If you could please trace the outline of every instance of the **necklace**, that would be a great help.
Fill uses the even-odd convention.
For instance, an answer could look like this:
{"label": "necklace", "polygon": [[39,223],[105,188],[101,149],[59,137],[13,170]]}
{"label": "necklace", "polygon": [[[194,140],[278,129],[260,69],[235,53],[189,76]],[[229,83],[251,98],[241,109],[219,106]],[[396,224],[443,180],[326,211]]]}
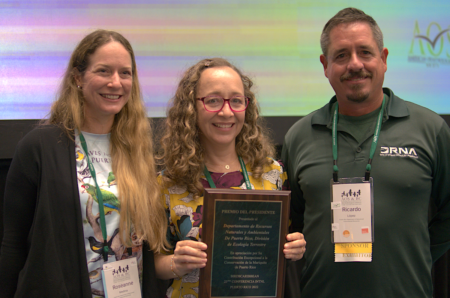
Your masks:
{"label": "necklace", "polygon": [[226,169],[224,170],[229,171],[231,169],[232,169],[236,168],[237,164],[237,162],[235,161],[231,161],[230,163],[223,165],[213,165],[206,162],[205,165],[208,164],[209,164],[208,168],[212,169],[215,172],[220,172],[225,171],[222,169]]}
{"label": "necklace", "polygon": [[[243,176],[244,176],[245,182],[247,189],[252,189],[251,183],[250,183],[248,175],[245,164],[241,157],[239,155],[238,157],[239,161]],[[205,164],[205,166],[203,170],[205,176],[211,188],[216,188],[214,181],[213,181],[211,176]]]}

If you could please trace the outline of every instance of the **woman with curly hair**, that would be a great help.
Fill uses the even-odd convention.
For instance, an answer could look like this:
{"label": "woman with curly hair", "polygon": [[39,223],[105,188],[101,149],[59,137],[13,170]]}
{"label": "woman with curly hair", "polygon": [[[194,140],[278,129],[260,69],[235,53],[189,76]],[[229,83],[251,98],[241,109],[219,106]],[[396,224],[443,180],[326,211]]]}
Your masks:
{"label": "woman with curly hair", "polygon": [[[251,189],[280,190],[286,177],[280,164],[269,157],[275,154],[273,145],[264,132],[259,115],[259,109],[255,96],[251,90],[252,81],[228,61],[220,58],[202,60],[187,70],[180,82],[165,122],[165,129],[160,141],[161,148],[157,158],[161,163],[163,170],[159,178],[164,190],[164,200],[170,227],[170,241],[174,248],[172,254],[155,254],[155,263],[157,276],[162,279],[174,279],[165,296],[170,297],[184,297],[188,295],[198,296],[199,269],[204,267],[207,261],[206,244],[201,242],[203,199],[204,187],[229,188],[246,189],[249,181]],[[283,247],[286,259],[299,260],[303,255],[306,243],[301,233],[287,234],[288,243]],[[248,172],[249,180],[245,181],[243,170]]]}
{"label": "woman with curly hair", "polygon": [[115,31],[97,30],[84,37],[73,52],[64,76],[58,98],[52,106],[49,118],[23,138],[19,143],[7,177],[4,200],[4,234],[0,258],[0,297],[102,297],[106,295],[102,277],[103,265],[126,264],[121,266],[135,270],[137,277],[134,284],[142,289],[143,297],[154,297],[159,284],[156,280],[153,260],[154,254],[148,250],[159,251],[167,245],[166,237],[167,223],[156,177],[151,137],[152,133],[141,95],[133,49],[127,39]]}

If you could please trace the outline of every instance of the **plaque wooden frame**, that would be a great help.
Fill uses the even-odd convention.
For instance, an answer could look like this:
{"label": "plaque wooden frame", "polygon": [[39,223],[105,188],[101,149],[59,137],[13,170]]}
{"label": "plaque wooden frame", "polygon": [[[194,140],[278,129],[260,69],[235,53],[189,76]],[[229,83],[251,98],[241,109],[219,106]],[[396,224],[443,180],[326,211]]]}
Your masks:
{"label": "plaque wooden frame", "polygon": [[[214,298],[220,296],[211,296],[212,265],[215,218],[215,203],[217,200],[226,201],[264,201],[281,202],[281,210],[279,244],[277,281],[276,296],[261,296],[267,298],[271,297],[276,298],[280,298],[284,297],[285,272],[286,260],[284,256],[283,249],[288,232],[290,205],[290,191],[255,190],[219,189],[206,188],[205,192],[203,208],[202,231],[202,241],[208,245],[206,252],[208,257],[206,267],[200,269],[199,294],[199,298]],[[242,298],[247,296],[238,296]],[[237,296],[228,296],[231,297],[239,297]]]}

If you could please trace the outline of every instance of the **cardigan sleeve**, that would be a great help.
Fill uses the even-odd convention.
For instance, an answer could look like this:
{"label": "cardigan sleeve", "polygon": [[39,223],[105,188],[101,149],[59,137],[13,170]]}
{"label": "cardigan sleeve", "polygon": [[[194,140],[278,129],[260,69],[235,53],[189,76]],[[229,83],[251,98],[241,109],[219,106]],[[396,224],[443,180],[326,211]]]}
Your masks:
{"label": "cardigan sleeve", "polygon": [[155,298],[159,297],[161,298],[165,297],[166,291],[170,284],[171,280],[161,280],[156,278],[155,266],[154,259],[154,252],[150,250],[149,244],[144,240],[143,251],[143,270],[142,293],[142,297],[147,298]]}
{"label": "cardigan sleeve", "polygon": [[0,297],[13,297],[17,287],[18,277],[26,261],[29,247],[28,235],[33,222],[34,214],[36,206],[40,168],[40,156],[39,133],[30,133],[21,140],[18,145],[7,176],[5,188],[4,201],[4,234],[1,248],[0,259]]}

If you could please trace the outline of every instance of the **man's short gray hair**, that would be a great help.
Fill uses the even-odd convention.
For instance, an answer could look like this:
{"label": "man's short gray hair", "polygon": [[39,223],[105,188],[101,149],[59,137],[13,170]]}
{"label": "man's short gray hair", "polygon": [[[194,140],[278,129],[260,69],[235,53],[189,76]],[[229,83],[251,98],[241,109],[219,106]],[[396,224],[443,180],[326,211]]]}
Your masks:
{"label": "man's short gray hair", "polygon": [[381,53],[383,46],[383,35],[378,25],[374,19],[370,16],[366,14],[361,10],[354,8],[350,7],[341,10],[326,23],[323,30],[321,35],[320,42],[322,50],[324,56],[327,57],[330,44],[330,33],[332,29],[341,24],[347,23],[351,23],[362,22],[366,23],[370,26],[375,41]]}

